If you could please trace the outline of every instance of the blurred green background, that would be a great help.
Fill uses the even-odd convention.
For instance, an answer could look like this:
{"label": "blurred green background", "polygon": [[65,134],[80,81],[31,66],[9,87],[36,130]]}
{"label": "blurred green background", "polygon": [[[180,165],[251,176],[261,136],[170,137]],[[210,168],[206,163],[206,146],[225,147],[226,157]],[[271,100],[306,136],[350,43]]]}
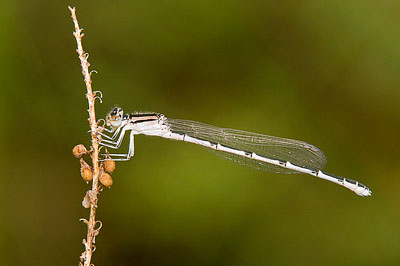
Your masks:
{"label": "blurred green background", "polygon": [[361,198],[339,186],[305,175],[289,175],[258,172],[224,160],[195,145],[142,136],[136,137],[135,156],[131,161],[117,164],[113,187],[101,193],[97,218],[103,222],[93,260],[96,265],[219,265],[400,265],[399,161],[400,87],[400,1],[231,1],[225,0],[189,1],[115,0],[62,1],[40,0],[35,1],[4,1],[0,10],[1,43],[0,64],[2,129],[0,133],[3,148],[0,193],[0,265],[77,265],[87,227],[77,220],[89,214],[80,204],[88,187],[80,178],[78,161],[71,155],[71,148],[79,142],[89,146],[86,93],[72,33],[73,26],[67,6],[76,6],[79,22],[85,33],[83,44],[92,66],[99,73],[93,76],[93,88],[103,92],[103,104],[97,104],[97,115],[101,119],[116,103],[130,113],[135,110],[161,112],[168,117],[195,120],[215,125],[307,141],[322,149],[328,157],[327,172],[359,180],[373,190],[373,197]]}

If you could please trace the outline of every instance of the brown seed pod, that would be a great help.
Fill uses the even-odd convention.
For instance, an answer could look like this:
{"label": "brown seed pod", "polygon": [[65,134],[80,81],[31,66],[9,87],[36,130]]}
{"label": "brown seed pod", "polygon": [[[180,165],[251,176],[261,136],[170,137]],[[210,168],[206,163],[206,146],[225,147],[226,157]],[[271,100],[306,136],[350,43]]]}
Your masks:
{"label": "brown seed pod", "polygon": [[79,159],[80,158],[85,154],[88,152],[84,145],[83,144],[79,144],[77,145],[73,148],[72,152],[74,156],[75,157]]}
{"label": "brown seed pod", "polygon": [[102,184],[106,187],[112,187],[110,186],[114,183],[113,182],[111,175],[105,172],[103,172],[100,176],[99,181],[100,179],[101,184]]}
{"label": "brown seed pod", "polygon": [[103,163],[104,170],[109,173],[112,173],[115,169],[116,165],[114,159],[113,161],[111,157],[110,157],[108,153],[107,152],[105,159],[105,161]]}
{"label": "brown seed pod", "polygon": [[80,161],[81,166],[80,170],[82,178],[88,183],[88,182],[92,181],[93,177],[93,171],[91,167],[81,158]]}

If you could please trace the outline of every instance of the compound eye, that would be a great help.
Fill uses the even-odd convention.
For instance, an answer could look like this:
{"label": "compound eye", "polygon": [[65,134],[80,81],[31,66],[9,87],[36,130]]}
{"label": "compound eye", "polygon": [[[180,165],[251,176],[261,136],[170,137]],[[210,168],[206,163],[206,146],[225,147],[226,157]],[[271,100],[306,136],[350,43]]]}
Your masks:
{"label": "compound eye", "polygon": [[115,109],[114,107],[110,113],[110,115],[115,116],[113,115],[117,115],[120,110],[120,108],[115,107]]}
{"label": "compound eye", "polygon": [[118,115],[121,119],[123,116],[123,112],[122,108],[118,108],[117,113],[118,111]]}

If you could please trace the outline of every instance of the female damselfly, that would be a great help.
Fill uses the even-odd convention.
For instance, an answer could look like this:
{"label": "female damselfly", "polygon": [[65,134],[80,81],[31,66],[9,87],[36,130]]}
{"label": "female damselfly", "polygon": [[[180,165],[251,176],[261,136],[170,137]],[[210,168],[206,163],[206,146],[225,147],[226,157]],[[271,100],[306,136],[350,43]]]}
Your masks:
{"label": "female damselfly", "polygon": [[106,117],[106,124],[110,129],[104,128],[105,132],[113,133],[111,137],[103,133],[99,133],[102,137],[100,145],[115,149],[119,148],[125,135],[126,131],[130,131],[129,149],[127,154],[110,154],[115,161],[128,161],[134,154],[134,135],[141,134],[188,142],[203,146],[212,149],[220,156],[249,167],[264,171],[280,173],[304,173],[336,183],[349,189],[361,196],[370,196],[372,193],[370,189],[357,181],[325,173],[320,170],[326,165],[326,158],[322,151],[314,146],[302,141],[281,138],[232,129],[221,128],[193,121],[167,118],[162,114],[154,113],[144,113],[124,114],[122,108],[114,107]]}

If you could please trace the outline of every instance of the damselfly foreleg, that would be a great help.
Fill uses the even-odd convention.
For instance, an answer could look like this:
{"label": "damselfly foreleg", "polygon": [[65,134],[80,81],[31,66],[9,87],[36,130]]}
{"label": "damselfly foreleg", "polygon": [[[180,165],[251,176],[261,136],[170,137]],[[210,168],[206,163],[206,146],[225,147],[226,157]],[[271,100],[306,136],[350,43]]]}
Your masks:
{"label": "damselfly foreleg", "polygon": [[[129,149],[127,154],[109,154],[109,156],[118,157],[124,157],[126,158],[121,158],[113,159],[111,160],[118,161],[126,161],[130,160],[130,158],[134,156],[134,133],[132,130],[129,137]],[[107,147],[113,148],[115,147],[108,146],[101,143],[100,144]],[[103,159],[99,161],[103,161],[108,159]],[[120,133],[123,134],[124,130]],[[101,154],[104,155],[105,157],[105,154]]]}
{"label": "damselfly foreleg", "polygon": [[121,127],[118,128],[114,131],[106,128],[102,128],[107,132],[111,133],[115,132],[114,133],[112,136],[108,136],[108,135],[101,132],[97,133],[100,135],[103,137],[104,137],[110,140],[114,140],[118,135],[121,129]]}
{"label": "damselfly foreleg", "polygon": [[[110,148],[117,149],[119,148],[123,140],[125,133],[126,129],[125,127],[121,130],[117,129],[117,131],[121,131],[119,137],[117,141],[105,140],[103,138],[99,144],[106,147]],[[118,135],[118,132],[117,133]]]}

